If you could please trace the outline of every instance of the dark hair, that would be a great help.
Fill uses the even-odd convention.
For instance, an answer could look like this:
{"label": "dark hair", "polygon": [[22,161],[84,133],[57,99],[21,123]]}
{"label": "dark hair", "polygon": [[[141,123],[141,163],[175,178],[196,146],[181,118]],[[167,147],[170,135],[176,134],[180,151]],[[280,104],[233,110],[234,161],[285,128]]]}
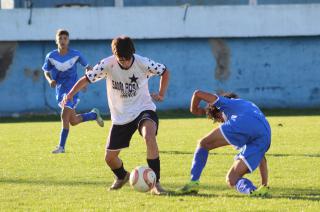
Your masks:
{"label": "dark hair", "polygon": [[67,30],[63,29],[58,29],[56,33],[56,37],[63,35],[65,35],[69,37],[69,32]]}
{"label": "dark hair", "polygon": [[123,58],[130,59],[133,55],[135,52],[135,48],[133,42],[130,37],[124,36],[120,36],[113,39],[111,45],[112,53],[117,56],[121,58]]}
{"label": "dark hair", "polygon": [[222,92],[222,93],[218,95],[231,99],[232,98],[236,99],[240,97],[236,94],[232,92]]}

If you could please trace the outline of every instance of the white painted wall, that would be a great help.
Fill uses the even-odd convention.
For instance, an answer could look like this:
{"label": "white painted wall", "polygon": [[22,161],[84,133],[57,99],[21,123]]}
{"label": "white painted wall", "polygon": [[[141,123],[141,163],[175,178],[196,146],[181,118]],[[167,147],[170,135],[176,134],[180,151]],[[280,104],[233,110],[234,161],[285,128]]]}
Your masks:
{"label": "white painted wall", "polygon": [[125,34],[137,39],[170,38],[183,38],[190,37],[194,38],[211,37],[249,37],[272,36],[305,36],[320,35],[320,29],[319,25],[320,15],[320,4],[306,4],[304,5],[262,5],[254,6],[250,5],[246,6],[192,6],[188,8],[187,15],[185,21],[183,19],[185,12],[185,7],[110,7],[88,8],[51,8],[33,9],[32,16],[32,22],[30,26],[28,23],[30,10],[26,9],[0,10],[0,41],[7,41],[50,40],[54,39],[55,31],[59,28],[67,28],[71,33],[71,39],[89,40],[102,39],[110,39],[120,34]]}

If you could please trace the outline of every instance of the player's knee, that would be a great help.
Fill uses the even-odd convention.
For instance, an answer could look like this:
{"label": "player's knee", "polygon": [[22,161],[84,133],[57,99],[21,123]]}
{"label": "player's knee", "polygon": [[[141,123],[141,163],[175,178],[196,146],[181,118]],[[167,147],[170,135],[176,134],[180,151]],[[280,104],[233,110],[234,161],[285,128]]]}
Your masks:
{"label": "player's knee", "polygon": [[226,179],[226,184],[231,188],[233,188],[236,184],[238,179],[234,177],[229,174],[227,174]]}
{"label": "player's knee", "polygon": [[198,141],[198,146],[203,148],[207,150],[211,149],[210,148],[207,141],[205,139],[201,139],[199,140]]}
{"label": "player's knee", "polygon": [[155,141],[155,133],[150,130],[145,131],[142,135],[143,139],[146,141],[147,145],[150,144],[154,143]]}
{"label": "player's knee", "polygon": [[70,125],[73,126],[77,125],[77,123],[71,120],[70,121]]}
{"label": "player's knee", "polygon": [[106,154],[105,158],[105,162],[109,165],[111,165],[113,160],[114,160],[115,157],[108,154]]}

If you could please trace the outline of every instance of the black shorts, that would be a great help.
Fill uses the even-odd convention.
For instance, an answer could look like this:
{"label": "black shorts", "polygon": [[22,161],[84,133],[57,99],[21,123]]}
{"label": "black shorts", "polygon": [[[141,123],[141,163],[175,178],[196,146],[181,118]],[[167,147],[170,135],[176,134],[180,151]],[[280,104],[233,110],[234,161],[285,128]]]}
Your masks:
{"label": "black shorts", "polygon": [[133,135],[138,128],[140,135],[141,135],[140,127],[144,120],[152,120],[156,125],[157,131],[156,129],[156,134],[157,134],[159,122],[157,114],[153,111],[151,110],[147,110],[142,112],[141,112],[137,118],[131,122],[123,125],[112,125],[110,131],[107,143],[107,150],[119,150],[124,148],[129,147],[130,141]]}

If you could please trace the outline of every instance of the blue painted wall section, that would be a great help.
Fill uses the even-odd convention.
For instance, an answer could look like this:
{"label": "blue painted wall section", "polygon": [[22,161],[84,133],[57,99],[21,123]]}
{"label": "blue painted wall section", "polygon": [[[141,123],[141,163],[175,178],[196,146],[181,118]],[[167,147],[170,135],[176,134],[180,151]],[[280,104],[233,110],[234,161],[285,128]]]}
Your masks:
{"label": "blue painted wall section", "polygon": [[[137,53],[163,63],[171,70],[171,80],[166,100],[158,105],[158,109],[188,108],[191,95],[195,89],[201,89],[213,92],[219,90],[234,91],[242,97],[253,101],[263,107],[315,107],[320,106],[320,74],[319,70],[320,64],[320,37],[285,37],[283,38],[250,38],[228,39],[177,39],[139,40],[135,41]],[[0,114],[8,114],[18,112],[32,112],[47,111],[52,109],[58,110],[54,94],[54,90],[49,87],[43,76],[41,68],[46,53],[55,48],[54,41],[48,42],[17,42],[13,56],[12,61],[7,70],[0,70],[1,72],[5,71],[5,76],[0,82]],[[71,41],[71,47],[80,50],[90,63],[94,64],[102,58],[111,54],[110,45],[111,40],[106,41]],[[106,97],[105,81],[90,85],[87,91],[81,93],[81,100],[79,110],[88,110],[93,107],[97,107],[108,113]],[[152,78],[149,83],[150,91],[158,91],[159,78]],[[79,77],[83,75],[83,70],[79,65],[78,69]]]}

